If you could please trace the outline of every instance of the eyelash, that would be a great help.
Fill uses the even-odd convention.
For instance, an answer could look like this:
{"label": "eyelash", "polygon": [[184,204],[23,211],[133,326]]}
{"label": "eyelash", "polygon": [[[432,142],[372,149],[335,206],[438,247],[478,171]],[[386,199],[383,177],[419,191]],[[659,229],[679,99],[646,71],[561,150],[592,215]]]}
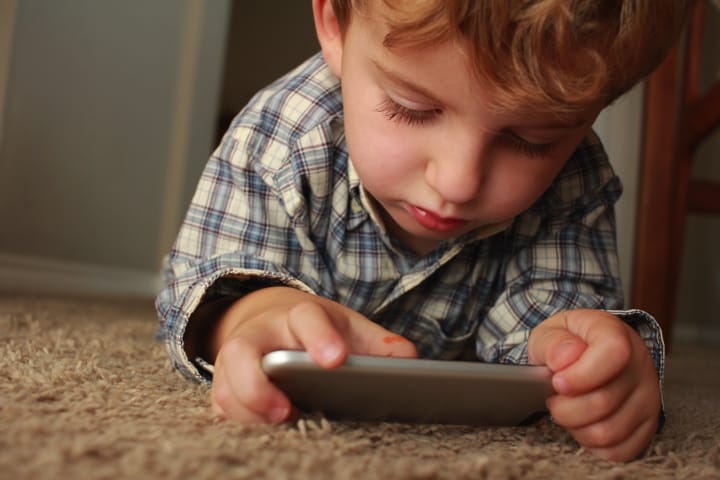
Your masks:
{"label": "eyelash", "polygon": [[[433,121],[441,114],[441,110],[437,109],[425,110],[417,110],[406,107],[396,102],[387,96],[381,103],[377,109],[381,113],[390,121],[401,122],[411,126],[420,126],[425,125]],[[553,147],[553,143],[536,144],[525,140],[508,132],[504,137],[512,148],[521,154],[532,158],[547,156]]]}
{"label": "eyelash", "polygon": [[515,135],[509,134],[506,137],[509,145],[519,153],[528,157],[534,158],[546,156],[550,153],[554,145],[553,143],[548,143],[538,144],[527,141]]}
{"label": "eyelash", "polygon": [[438,109],[424,110],[417,110],[406,107],[396,102],[389,97],[386,97],[377,108],[377,111],[381,112],[389,121],[402,122],[412,126],[424,125],[433,121],[442,112]]}

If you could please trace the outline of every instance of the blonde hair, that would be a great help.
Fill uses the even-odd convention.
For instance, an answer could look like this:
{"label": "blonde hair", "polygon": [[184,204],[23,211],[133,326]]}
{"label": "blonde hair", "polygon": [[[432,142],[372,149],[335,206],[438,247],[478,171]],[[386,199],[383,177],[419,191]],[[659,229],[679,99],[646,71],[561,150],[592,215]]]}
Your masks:
{"label": "blonde hair", "polygon": [[459,41],[469,55],[474,73],[483,84],[493,88],[496,107],[507,108],[522,102],[526,108],[552,109],[559,115],[574,113],[600,101],[607,105],[648,74],[660,63],[679,36],[693,0],[331,0],[340,28],[345,31],[355,15],[379,12],[389,28],[383,44],[388,48],[429,46],[445,40]]}

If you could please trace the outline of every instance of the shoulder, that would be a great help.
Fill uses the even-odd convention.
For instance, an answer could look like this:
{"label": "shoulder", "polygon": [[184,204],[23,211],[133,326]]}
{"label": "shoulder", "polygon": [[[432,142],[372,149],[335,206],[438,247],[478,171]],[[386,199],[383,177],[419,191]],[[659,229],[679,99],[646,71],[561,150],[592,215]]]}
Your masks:
{"label": "shoulder", "polygon": [[593,131],[581,142],[555,180],[541,197],[525,212],[516,219],[514,231],[522,237],[533,238],[540,230],[550,228],[556,224],[566,225],[587,222],[589,216],[593,218],[613,209],[622,192],[622,186],[610,163],[609,159],[600,139]]}
{"label": "shoulder", "polygon": [[246,153],[252,157],[275,151],[279,154],[284,151],[286,155],[301,138],[310,132],[331,122],[342,115],[342,101],[339,81],[332,73],[324,61],[321,54],[316,54],[301,65],[257,93],[232,122],[227,134],[235,142],[242,144]]}
{"label": "shoulder", "polygon": [[346,180],[347,153],[345,147],[340,82],[332,73],[320,54],[316,54],[301,65],[257,93],[234,119],[213,157],[217,165],[222,166],[234,185],[270,193],[270,198],[280,199],[285,210],[293,216],[301,212],[310,197],[323,197],[336,188],[338,183]]}
{"label": "shoulder", "polygon": [[622,191],[622,186],[611,165],[609,159],[601,141],[592,130],[589,135],[582,141],[556,179],[544,195],[540,202],[544,210],[557,211],[575,210],[581,207],[596,204],[612,205],[616,202]]}
{"label": "shoulder", "polygon": [[[342,97],[338,78],[333,75],[319,52],[290,72],[257,93],[234,119],[214,155],[220,163],[225,163],[234,176],[246,176],[250,173],[263,181],[271,189],[275,191],[304,188],[299,184],[306,181],[313,183],[311,190],[328,190],[333,170],[341,167],[341,160],[347,156],[344,144]],[[312,179],[307,178],[312,171]]]}

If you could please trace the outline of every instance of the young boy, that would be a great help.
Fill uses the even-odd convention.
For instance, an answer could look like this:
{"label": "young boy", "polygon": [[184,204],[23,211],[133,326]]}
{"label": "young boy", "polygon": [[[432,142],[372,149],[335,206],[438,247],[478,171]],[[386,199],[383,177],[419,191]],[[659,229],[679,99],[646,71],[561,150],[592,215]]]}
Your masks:
{"label": "young boy", "polygon": [[643,311],[623,311],[617,264],[613,207],[621,188],[591,127],[599,112],[656,66],[679,33],[689,5],[680,0],[475,1],[313,0],[314,20],[322,52],[259,93],[237,117],[206,168],[169,259],[168,283],[156,302],[172,363],[191,378],[212,380],[211,404],[220,415],[243,422],[283,422],[292,412],[290,401],[261,373],[261,355],[276,349],[305,349],[324,369],[338,367],[349,353],[450,359],[471,357],[488,362],[548,365],[557,394],[547,402],[554,421],[568,430],[580,444],[605,459],[628,460],[642,453],[660,423],[663,344],[657,323]]}

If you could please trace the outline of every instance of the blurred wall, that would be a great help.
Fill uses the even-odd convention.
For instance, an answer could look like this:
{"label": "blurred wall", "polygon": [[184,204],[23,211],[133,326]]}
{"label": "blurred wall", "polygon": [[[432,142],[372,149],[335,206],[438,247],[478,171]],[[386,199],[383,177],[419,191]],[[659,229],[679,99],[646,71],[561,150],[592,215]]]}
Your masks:
{"label": "blurred wall", "polygon": [[15,15],[17,4],[16,0],[2,0],[0,3],[0,142],[2,141],[3,123],[5,107],[6,89],[10,59],[12,51],[12,43],[14,31]]}
{"label": "blurred wall", "polygon": [[17,3],[5,93],[2,141],[0,148],[0,288],[7,290],[72,290],[146,294],[156,289],[160,260],[175,233],[187,196],[184,179],[188,161],[210,153],[218,102],[229,10],[228,0],[76,0],[59,2],[52,0],[24,0]]}
{"label": "blurred wall", "polygon": [[633,305],[630,296],[634,256],[635,228],[637,215],[638,193],[638,181],[642,132],[642,112],[644,93],[644,84],[639,84],[600,113],[594,125],[595,130],[602,140],[612,165],[623,184],[623,193],[616,206],[617,237],[621,276],[627,306]]}
{"label": "blurred wall", "polygon": [[[277,7],[278,1],[250,1],[234,0],[229,29],[221,105],[222,129],[259,89],[292,69],[319,49],[315,33],[310,0],[282,2],[282,8]],[[275,25],[274,29],[268,26]]]}

